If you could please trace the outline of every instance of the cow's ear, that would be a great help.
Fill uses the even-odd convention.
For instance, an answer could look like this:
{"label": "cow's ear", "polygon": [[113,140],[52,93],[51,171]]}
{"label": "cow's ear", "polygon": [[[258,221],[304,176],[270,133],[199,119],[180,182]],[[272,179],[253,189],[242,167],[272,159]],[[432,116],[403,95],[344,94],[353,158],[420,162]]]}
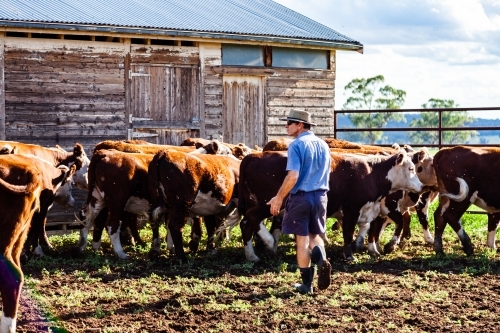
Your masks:
{"label": "cow's ear", "polygon": [[401,153],[398,153],[396,161],[396,165],[400,165],[403,164],[403,159],[404,161],[405,154]]}
{"label": "cow's ear", "polygon": [[216,153],[214,154],[219,154],[220,147],[219,146],[219,142],[216,140],[215,139],[212,143],[214,152]]}
{"label": "cow's ear", "polygon": [[424,150],[420,150],[418,153],[418,161],[419,163],[423,161],[427,155],[426,151]]}
{"label": "cow's ear", "polygon": [[195,144],[195,148],[198,149],[204,147],[204,145],[200,142],[196,142]]}

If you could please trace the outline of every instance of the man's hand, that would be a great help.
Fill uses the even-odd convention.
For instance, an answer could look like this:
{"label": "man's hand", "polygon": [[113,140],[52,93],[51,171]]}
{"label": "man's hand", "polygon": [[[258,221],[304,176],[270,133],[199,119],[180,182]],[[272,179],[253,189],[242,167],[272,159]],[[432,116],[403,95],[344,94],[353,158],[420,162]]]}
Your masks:
{"label": "man's hand", "polygon": [[278,215],[279,214],[282,203],[283,200],[276,196],[275,196],[266,204],[269,205],[270,205],[270,213],[274,216]]}

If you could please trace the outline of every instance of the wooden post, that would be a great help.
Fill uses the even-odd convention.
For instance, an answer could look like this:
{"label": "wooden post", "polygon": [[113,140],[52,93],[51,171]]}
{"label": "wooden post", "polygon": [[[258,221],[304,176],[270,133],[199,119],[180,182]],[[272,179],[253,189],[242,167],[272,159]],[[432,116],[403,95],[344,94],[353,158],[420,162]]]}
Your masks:
{"label": "wooden post", "polygon": [[124,38],[124,51],[125,55],[124,62],[124,67],[125,71],[124,76],[125,105],[125,113],[126,135],[125,133],[127,139],[131,139],[130,129],[131,109],[131,78],[130,74],[131,70],[131,38]]}
{"label": "wooden post", "polygon": [[3,30],[0,34],[0,140],[6,140],[5,125],[5,115],[6,117],[5,108],[5,73],[4,69],[5,63],[5,34]]}

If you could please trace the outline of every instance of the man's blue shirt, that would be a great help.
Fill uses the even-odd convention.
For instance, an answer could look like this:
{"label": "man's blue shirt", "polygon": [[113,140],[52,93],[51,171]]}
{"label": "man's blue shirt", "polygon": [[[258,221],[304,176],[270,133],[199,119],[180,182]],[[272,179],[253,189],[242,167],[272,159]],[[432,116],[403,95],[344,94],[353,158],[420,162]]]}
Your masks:
{"label": "man's blue shirt", "polygon": [[290,193],[294,194],[301,190],[306,192],[323,189],[324,190],[329,190],[329,178],[331,162],[331,157],[329,148],[325,141],[322,140],[309,131],[305,131],[298,136],[288,147],[288,157],[286,171],[293,170],[299,172],[299,177],[296,184],[292,189]]}

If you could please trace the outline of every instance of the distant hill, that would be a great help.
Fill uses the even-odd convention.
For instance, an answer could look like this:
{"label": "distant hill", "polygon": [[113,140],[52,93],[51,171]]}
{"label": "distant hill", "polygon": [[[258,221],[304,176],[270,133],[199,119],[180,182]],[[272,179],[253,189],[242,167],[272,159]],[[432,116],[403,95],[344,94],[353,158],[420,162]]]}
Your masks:
{"label": "distant hill", "polygon": [[[500,144],[500,130],[488,130],[479,132],[479,136],[474,138],[469,142],[463,143],[477,144],[481,143],[488,144]],[[408,132],[404,130],[396,132],[385,132],[384,137],[382,142],[376,142],[379,144],[405,143],[412,144],[407,134]],[[472,122],[467,124],[466,127],[496,127],[500,128],[500,119],[489,119],[477,118]],[[407,128],[411,122],[416,119],[421,119],[421,114],[406,114],[406,122],[400,122],[392,121],[387,124],[386,128]],[[354,128],[354,126],[346,114],[337,114],[337,128]],[[357,132],[348,133],[340,133],[336,136],[340,139],[342,139],[355,142],[364,143]]]}

